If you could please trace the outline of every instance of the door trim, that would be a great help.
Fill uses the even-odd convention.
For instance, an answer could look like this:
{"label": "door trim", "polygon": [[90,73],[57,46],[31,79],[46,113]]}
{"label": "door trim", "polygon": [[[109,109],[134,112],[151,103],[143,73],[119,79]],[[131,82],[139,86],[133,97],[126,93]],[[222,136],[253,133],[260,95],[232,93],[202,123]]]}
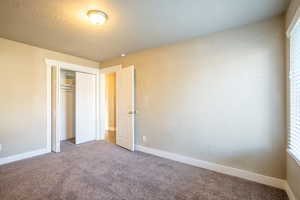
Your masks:
{"label": "door trim", "polygon": [[46,112],[47,112],[46,116],[47,120],[46,124],[47,130],[47,151],[51,151],[51,88],[51,67],[53,66],[58,67],[62,69],[80,72],[94,74],[96,75],[96,113],[95,111],[96,117],[95,115],[96,121],[96,140],[100,140],[101,136],[101,132],[100,128],[101,124],[100,117],[100,71],[99,69],[86,66],[73,64],[51,59],[45,58],[46,68],[46,76],[47,80],[46,85]]}

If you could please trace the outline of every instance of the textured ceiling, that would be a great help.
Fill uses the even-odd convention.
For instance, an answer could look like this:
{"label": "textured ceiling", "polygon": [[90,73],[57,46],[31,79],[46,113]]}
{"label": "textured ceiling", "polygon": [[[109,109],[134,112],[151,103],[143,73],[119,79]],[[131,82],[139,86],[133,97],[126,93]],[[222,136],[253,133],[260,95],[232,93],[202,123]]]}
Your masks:
{"label": "textured ceiling", "polygon": [[[98,61],[119,56],[123,53],[129,53],[144,49],[151,48],[175,42],[189,39],[198,36],[254,22],[280,14],[286,10],[289,0],[0,0],[0,37],[22,42],[44,48],[90,59]],[[89,9],[98,9],[102,10],[108,14],[109,19],[105,25],[99,26],[91,24],[88,20],[86,13]]]}

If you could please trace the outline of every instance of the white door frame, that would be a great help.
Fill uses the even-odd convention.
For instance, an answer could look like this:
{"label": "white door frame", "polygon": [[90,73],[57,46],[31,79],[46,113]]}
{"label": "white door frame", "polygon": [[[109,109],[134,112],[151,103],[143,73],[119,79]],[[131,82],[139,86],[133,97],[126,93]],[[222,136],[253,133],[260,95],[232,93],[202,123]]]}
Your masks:
{"label": "white door frame", "polygon": [[80,72],[94,74],[96,75],[96,128],[96,140],[100,140],[101,138],[101,132],[100,128],[101,124],[100,115],[100,71],[99,69],[90,67],[73,64],[60,61],[46,58],[45,60],[47,69],[46,68],[47,78],[47,104],[46,102],[47,109],[46,107],[47,115],[47,151],[51,152],[51,70],[52,66],[54,66],[60,69],[62,69]]}
{"label": "white door frame", "polygon": [[[112,73],[116,73],[116,72],[121,70],[122,69],[122,65],[117,65],[109,67],[102,69],[100,69],[100,106],[100,111],[104,111],[105,109],[105,88],[105,75]],[[100,115],[100,139],[103,140],[104,140],[105,136],[105,121],[109,119],[106,119],[106,115],[102,112]],[[115,97],[118,98],[118,96]]]}

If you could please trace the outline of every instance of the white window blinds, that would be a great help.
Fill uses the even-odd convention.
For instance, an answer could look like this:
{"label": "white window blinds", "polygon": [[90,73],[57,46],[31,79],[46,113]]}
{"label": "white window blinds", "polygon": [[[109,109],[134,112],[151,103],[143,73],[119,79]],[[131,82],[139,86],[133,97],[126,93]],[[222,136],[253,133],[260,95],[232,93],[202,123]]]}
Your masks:
{"label": "white window blinds", "polygon": [[300,161],[300,24],[298,23],[295,27],[290,37],[290,130],[288,148],[289,153],[298,161]]}

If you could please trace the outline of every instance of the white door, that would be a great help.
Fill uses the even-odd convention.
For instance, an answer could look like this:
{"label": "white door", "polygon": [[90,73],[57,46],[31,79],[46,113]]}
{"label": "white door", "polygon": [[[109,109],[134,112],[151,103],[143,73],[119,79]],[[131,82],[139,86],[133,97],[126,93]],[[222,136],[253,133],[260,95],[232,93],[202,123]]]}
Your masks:
{"label": "white door", "polygon": [[129,150],[134,151],[134,120],[135,116],[134,95],[134,81],[135,83],[134,74],[134,66],[130,66],[122,69],[116,73],[116,79],[117,85],[116,83],[117,109],[117,114],[116,119],[117,123],[116,136],[116,143],[121,146]]}
{"label": "white door", "polygon": [[51,123],[51,150],[54,152],[60,152],[60,68],[57,66],[52,66],[51,69],[51,96]]}
{"label": "white door", "polygon": [[75,138],[76,144],[78,144],[94,140],[96,139],[96,75],[84,73],[76,72],[75,93],[75,122],[76,126],[75,131]]}

